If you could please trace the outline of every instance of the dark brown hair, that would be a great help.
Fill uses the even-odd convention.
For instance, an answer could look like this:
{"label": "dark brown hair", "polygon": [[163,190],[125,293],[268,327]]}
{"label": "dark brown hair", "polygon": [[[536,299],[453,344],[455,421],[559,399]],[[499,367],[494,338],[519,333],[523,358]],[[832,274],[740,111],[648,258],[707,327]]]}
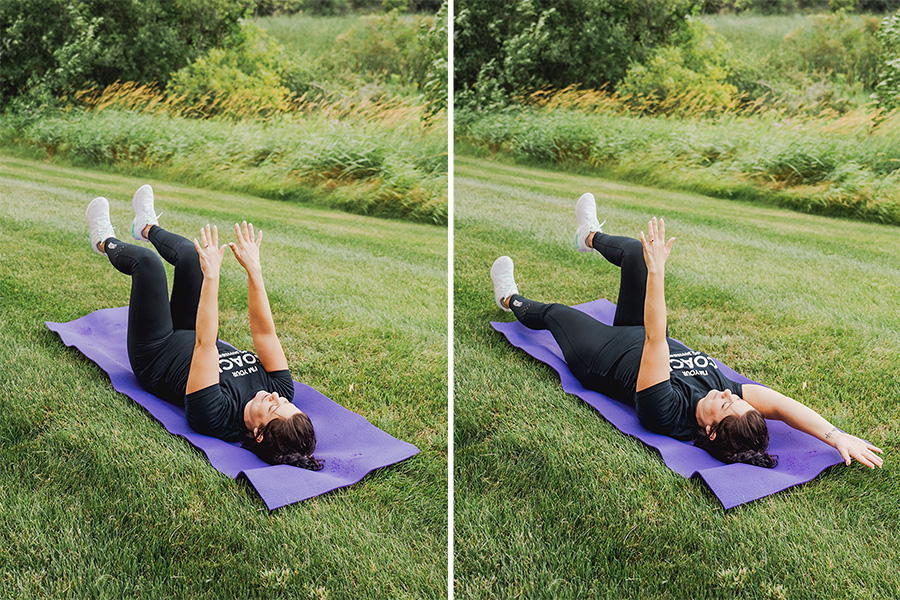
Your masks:
{"label": "dark brown hair", "polygon": [[767,468],[773,468],[778,464],[777,456],[770,455],[767,451],[769,440],[768,430],[765,420],[759,411],[751,410],[743,415],[737,416],[726,416],[714,429],[715,439],[710,440],[705,431],[698,431],[694,441],[695,445],[704,448],[714,457],[726,463],[744,463]]}
{"label": "dark brown hair", "polygon": [[262,441],[258,442],[252,431],[246,431],[241,441],[242,447],[250,450],[261,459],[270,464],[286,464],[317,471],[323,468],[323,461],[315,459],[312,455],[316,447],[316,437],[311,421],[305,413],[299,413],[287,419],[277,418],[258,428],[257,435],[262,435]]}

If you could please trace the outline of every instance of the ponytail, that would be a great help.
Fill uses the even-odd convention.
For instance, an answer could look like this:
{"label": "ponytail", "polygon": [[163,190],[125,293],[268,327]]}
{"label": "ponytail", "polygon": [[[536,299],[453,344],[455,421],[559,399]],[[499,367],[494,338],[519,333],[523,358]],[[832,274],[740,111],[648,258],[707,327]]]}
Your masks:
{"label": "ponytail", "polygon": [[[245,431],[241,440],[242,447],[251,451],[261,459],[270,464],[286,464],[315,471],[322,470],[324,462],[312,456],[316,446],[316,436],[311,422],[306,414],[299,413],[287,419],[277,418],[257,428],[257,435],[250,431]],[[262,441],[257,441],[257,437],[262,435]]]}
{"label": "ponytail", "polygon": [[726,463],[743,463],[766,468],[774,468],[778,462],[778,457],[767,452],[769,441],[768,429],[765,420],[759,411],[753,410],[743,415],[726,417],[714,428],[715,439],[710,439],[704,431],[698,431],[694,440],[695,445],[705,449],[715,458]]}

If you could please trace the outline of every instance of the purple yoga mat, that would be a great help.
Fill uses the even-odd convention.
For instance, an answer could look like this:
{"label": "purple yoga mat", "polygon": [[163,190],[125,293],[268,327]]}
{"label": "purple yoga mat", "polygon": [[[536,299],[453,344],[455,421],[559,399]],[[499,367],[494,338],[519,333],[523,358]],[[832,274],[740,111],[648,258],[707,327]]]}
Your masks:
{"label": "purple yoga mat", "polygon": [[[706,483],[726,510],[811,480],[827,468],[844,461],[838,451],[817,439],[779,421],[767,420],[770,436],[769,452],[779,456],[778,467],[770,469],[743,464],[726,464],[715,459],[705,451],[688,442],[682,442],[669,437],[651,432],[640,425],[633,407],[583,387],[569,369],[558,346],[549,331],[533,331],[515,321],[506,323],[492,322],[494,329],[504,334],[512,345],[550,366],[559,373],[563,390],[579,397],[597,410],[619,430],[638,439],[659,451],[665,464],[675,472],[687,478],[697,475]],[[602,322],[612,324],[616,306],[604,299],[572,307],[592,316]],[[738,383],[755,383],[716,360],[717,364],[726,376]]]}
{"label": "purple yoga mat", "polygon": [[231,478],[245,476],[271,510],[358,482],[371,471],[406,459],[420,452],[415,446],[396,439],[373,425],[364,418],[344,408],[307,385],[295,382],[293,403],[308,415],[315,426],[317,438],[316,457],[325,461],[323,469],[317,472],[286,465],[269,465],[239,445],[196,433],[187,424],[183,409],[155,397],[140,386],[131,369],[126,351],[127,307],[98,310],[79,319],[65,323],[45,322],[50,330],[57,332],[67,346],[74,346],[109,375],[115,389],[141,405],[171,433],[185,438],[204,453],[215,468]]}

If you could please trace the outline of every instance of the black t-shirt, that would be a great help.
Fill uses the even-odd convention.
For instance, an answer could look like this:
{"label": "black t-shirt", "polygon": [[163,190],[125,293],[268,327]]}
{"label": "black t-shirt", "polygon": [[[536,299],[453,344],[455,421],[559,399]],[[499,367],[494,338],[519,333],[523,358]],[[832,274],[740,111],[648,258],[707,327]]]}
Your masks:
{"label": "black t-shirt", "polygon": [[219,383],[184,396],[185,414],[189,425],[199,433],[219,438],[228,441],[236,441],[246,428],[243,419],[244,406],[261,390],[276,392],[281,396],[290,400],[294,394],[293,381],[289,370],[266,372],[262,367],[257,356],[249,351],[237,350],[220,341],[216,343],[219,351],[219,364],[220,378]]}
{"label": "black t-shirt", "polygon": [[704,353],[692,350],[671,338],[667,338],[670,356],[670,378],[636,393],[636,385],[645,336],[644,326],[616,327],[616,334],[612,340],[598,351],[591,370],[599,375],[597,379],[601,391],[617,399],[634,405],[641,424],[651,431],[682,440],[689,440],[697,430],[696,409],[698,401],[712,390],[729,390],[738,395],[742,396],[742,385],[732,381],[721,372],[713,359]]}

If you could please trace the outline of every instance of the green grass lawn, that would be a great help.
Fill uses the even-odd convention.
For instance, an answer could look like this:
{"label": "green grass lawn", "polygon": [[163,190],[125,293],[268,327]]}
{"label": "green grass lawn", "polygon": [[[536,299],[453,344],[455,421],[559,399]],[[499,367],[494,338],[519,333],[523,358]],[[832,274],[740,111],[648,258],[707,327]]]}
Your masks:
{"label": "green grass lawn", "polygon": [[[109,197],[113,223],[123,240],[130,234],[132,192],[147,180],[1,156],[0,171],[0,429],[0,598],[438,598],[446,596],[447,566],[447,228],[364,217],[231,193],[217,192],[152,180],[163,226],[191,237],[208,221],[227,233],[234,222],[246,218],[264,231],[263,266],[275,318],[294,378],[310,385],[394,436],[417,445],[423,452],[407,461],[369,474],[361,483],[270,513],[249,485],[223,476],[184,440],[170,435],[138,405],[113,390],[107,375],[75,349],[67,348],[42,322],[71,320],[96,309],[127,304],[131,281],[89,248],[83,210],[94,195]],[[220,337],[240,347],[252,348],[246,309],[246,277],[233,257],[225,257],[220,290]]]}
{"label": "green grass lawn", "polygon": [[[895,450],[900,430],[900,230],[896,227],[811,216],[780,209],[457,156],[455,160],[454,308],[455,570],[456,598],[888,598],[900,595],[898,527],[900,498]],[[588,405],[562,391],[554,371],[512,347],[488,323],[514,318],[496,308],[488,269],[501,253],[514,258],[519,291],[532,299],[576,304],[600,297],[616,299],[619,271],[600,257],[574,251],[574,202],[586,190],[594,193],[608,233],[637,236],[651,215],[665,217],[668,232],[677,239],[666,269],[670,335],[723,360],[742,373],[811,405],[839,427],[868,439],[885,450],[885,468],[873,471],[859,465],[835,467],[809,483],[726,512],[701,481],[683,479],[664,466],[657,453],[614,429]]]}

